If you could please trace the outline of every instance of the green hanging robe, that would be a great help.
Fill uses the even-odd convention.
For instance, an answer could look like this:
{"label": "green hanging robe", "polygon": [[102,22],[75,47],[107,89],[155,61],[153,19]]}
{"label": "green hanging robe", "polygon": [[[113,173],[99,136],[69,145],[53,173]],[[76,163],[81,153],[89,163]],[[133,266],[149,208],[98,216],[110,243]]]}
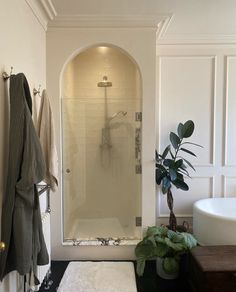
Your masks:
{"label": "green hanging robe", "polygon": [[[23,73],[10,76],[10,121],[9,144],[9,154],[6,191],[3,203],[2,214],[2,228],[1,241],[5,242],[7,248],[0,254],[0,279],[2,280],[6,274],[14,270],[18,271],[20,275],[31,274],[36,274],[37,265],[43,265],[48,264],[49,259],[42,231],[42,226],[38,192],[37,191],[36,184],[43,180],[45,175],[45,165],[39,140],[34,127],[31,116],[32,112],[32,102],[28,83]],[[40,283],[35,276],[35,285]]]}

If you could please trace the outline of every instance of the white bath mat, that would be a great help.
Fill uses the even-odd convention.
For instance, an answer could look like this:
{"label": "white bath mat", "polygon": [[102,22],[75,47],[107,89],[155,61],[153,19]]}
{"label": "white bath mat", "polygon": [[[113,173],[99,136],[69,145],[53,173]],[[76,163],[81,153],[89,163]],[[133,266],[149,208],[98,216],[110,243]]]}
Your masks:
{"label": "white bath mat", "polygon": [[60,292],[137,292],[135,276],[133,263],[129,262],[71,262],[68,266],[62,279],[57,291]]}

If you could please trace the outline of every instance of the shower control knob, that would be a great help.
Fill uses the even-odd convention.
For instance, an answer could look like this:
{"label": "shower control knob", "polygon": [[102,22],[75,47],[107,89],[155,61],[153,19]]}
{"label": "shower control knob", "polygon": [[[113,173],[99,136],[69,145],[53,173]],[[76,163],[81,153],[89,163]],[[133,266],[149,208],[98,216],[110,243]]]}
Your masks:
{"label": "shower control knob", "polygon": [[66,170],[66,173],[70,173],[71,171],[68,167]]}

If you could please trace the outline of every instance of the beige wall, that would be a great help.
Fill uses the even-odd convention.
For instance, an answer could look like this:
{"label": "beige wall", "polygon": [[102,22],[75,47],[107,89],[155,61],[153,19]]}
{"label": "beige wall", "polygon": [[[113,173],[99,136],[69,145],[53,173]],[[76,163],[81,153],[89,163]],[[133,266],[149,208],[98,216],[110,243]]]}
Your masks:
{"label": "beige wall", "polygon": [[[38,88],[40,83],[45,88],[45,73],[46,53],[45,32],[33,14],[30,8],[24,0],[13,0],[9,1],[1,1],[0,16],[0,36],[1,40],[0,45],[0,71],[6,71],[10,74],[10,66],[14,67],[13,72],[15,73],[22,72],[26,74],[31,90],[34,87]],[[4,83],[2,78],[0,78],[0,115],[1,119],[0,126],[0,211],[6,181],[7,165],[8,133],[8,97],[6,94],[5,89],[6,83]],[[12,281],[6,280],[0,286],[0,291],[3,292],[23,291],[17,284],[15,275],[12,276]]]}

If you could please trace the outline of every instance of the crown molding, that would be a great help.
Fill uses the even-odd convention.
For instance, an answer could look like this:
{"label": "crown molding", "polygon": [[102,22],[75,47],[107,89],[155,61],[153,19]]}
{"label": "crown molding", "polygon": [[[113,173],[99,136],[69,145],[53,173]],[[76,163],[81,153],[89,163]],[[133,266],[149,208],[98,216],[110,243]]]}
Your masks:
{"label": "crown molding", "polygon": [[48,19],[49,20],[53,20],[57,15],[56,9],[55,8],[51,0],[39,0],[39,1],[41,4],[43,8],[47,15]]}
{"label": "crown molding", "polygon": [[172,15],[168,14],[161,14],[157,15],[114,15],[58,15],[51,21],[49,21],[48,27],[51,28],[154,28],[158,30],[167,22],[166,19],[170,19]]}
{"label": "crown molding", "polygon": [[174,16],[173,14],[169,14],[168,17],[166,14],[166,18],[160,22],[159,21],[157,33],[157,38],[156,36],[157,41],[163,39],[169,26],[170,26],[170,24],[173,20]]}
{"label": "crown molding", "polygon": [[34,15],[38,21],[42,26],[45,31],[47,30],[48,23],[51,19],[51,22],[57,14],[56,10],[51,1],[52,0],[25,0],[25,1],[28,5],[32,11]]}
{"label": "crown molding", "polygon": [[161,37],[157,39],[157,44],[160,45],[189,45],[193,44],[198,45],[205,45],[218,44],[227,45],[227,44],[231,45],[236,44],[236,35],[218,34],[170,34],[166,34],[161,36]]}
{"label": "crown molding", "polygon": [[211,44],[223,44],[236,45],[236,35],[216,34],[166,34],[171,22],[173,22],[174,15],[170,13],[153,15],[58,15],[56,10],[51,0],[25,0],[25,1],[32,11],[34,15],[45,31],[50,30],[66,28],[143,28],[156,29],[156,34],[157,36],[156,41],[157,45],[189,45],[194,44],[198,45]]}

